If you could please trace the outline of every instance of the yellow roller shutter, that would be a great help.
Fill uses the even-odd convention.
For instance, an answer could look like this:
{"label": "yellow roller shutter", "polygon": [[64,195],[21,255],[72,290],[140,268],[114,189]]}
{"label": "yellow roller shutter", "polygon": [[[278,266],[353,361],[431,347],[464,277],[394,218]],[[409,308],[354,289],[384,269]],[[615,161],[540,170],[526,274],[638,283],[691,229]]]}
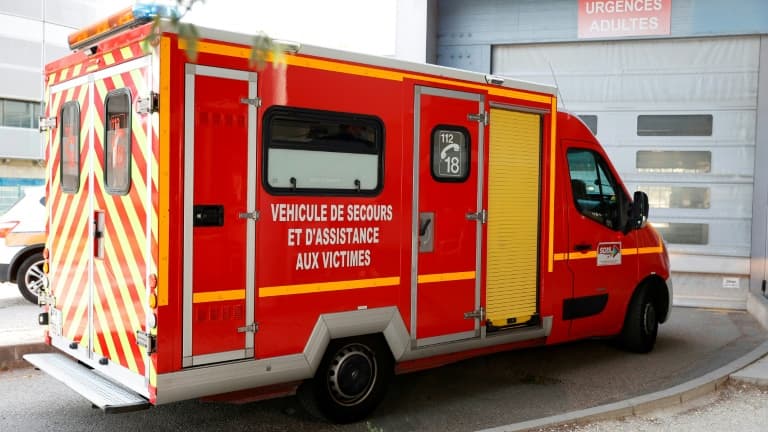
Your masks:
{"label": "yellow roller shutter", "polygon": [[497,109],[492,109],[490,117],[489,190],[487,261],[486,283],[487,289],[486,316],[492,326],[499,327],[522,324],[530,321],[537,312],[537,269],[539,229],[540,173],[541,117],[536,114]]}

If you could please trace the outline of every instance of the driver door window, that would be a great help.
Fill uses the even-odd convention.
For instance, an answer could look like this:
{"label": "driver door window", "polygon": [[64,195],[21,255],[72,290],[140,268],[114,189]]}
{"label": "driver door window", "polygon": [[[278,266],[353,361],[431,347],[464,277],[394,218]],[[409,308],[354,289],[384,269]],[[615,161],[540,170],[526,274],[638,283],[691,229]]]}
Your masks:
{"label": "driver door window", "polygon": [[572,148],[567,150],[567,154],[574,205],[585,216],[614,230],[621,230],[623,203],[626,199],[607,165],[601,156],[590,150],[584,149]]}

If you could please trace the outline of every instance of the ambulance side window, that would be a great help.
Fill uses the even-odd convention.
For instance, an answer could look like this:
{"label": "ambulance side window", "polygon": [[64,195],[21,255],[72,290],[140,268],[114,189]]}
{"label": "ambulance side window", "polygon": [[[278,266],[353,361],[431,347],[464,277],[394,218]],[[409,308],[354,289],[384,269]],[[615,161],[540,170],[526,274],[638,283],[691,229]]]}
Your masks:
{"label": "ambulance side window", "polygon": [[63,104],[60,114],[60,172],[61,180],[60,182],[63,192],[73,194],[78,192],[80,183],[80,107],[78,101],[70,101]]}
{"label": "ambulance side window", "polygon": [[265,113],[264,124],[263,185],[272,194],[351,195],[377,195],[382,187],[382,164],[384,133],[382,122],[373,116],[283,107],[272,107]]}
{"label": "ambulance side window", "polygon": [[604,160],[595,152],[586,149],[570,148],[567,152],[572,192],[575,206],[585,216],[612,229],[617,230],[621,229],[623,201],[626,201],[621,188],[616,181]]}
{"label": "ambulance side window", "polygon": [[131,145],[132,137],[130,128],[131,122],[131,92],[126,88],[110,91],[105,100],[105,108],[106,112],[105,121],[104,177],[105,190],[111,195],[124,195],[129,192],[131,184],[130,172],[131,168]]}

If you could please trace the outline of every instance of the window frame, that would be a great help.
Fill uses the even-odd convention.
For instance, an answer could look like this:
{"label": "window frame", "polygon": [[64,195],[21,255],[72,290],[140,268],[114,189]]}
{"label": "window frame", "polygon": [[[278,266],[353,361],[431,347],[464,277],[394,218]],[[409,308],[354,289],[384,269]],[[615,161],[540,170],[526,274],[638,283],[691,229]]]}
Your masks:
{"label": "window frame", "polygon": [[[78,100],[66,101],[62,106],[59,114],[61,119],[59,128],[60,158],[59,168],[60,182],[60,187],[64,193],[75,194],[79,191],[81,176],[81,109]],[[67,164],[65,148],[65,120],[64,113],[66,108],[74,107],[74,121],[77,128],[74,128],[75,146],[74,156],[75,168],[75,172],[68,175],[74,178],[75,182],[74,185],[69,185],[65,180],[65,167]]]}
{"label": "window frame", "polygon": [[[104,121],[103,148],[104,152],[103,167],[103,182],[106,192],[111,195],[127,195],[130,191],[132,184],[131,170],[132,168],[132,146],[133,142],[132,121],[132,95],[129,88],[123,87],[109,92],[104,99]],[[127,184],[123,187],[115,187],[108,182],[109,176],[109,158],[111,154],[109,150],[110,146],[107,142],[108,133],[111,129],[109,120],[110,116],[109,107],[109,100],[118,97],[127,97],[127,120],[128,138],[126,156],[127,160],[126,167],[128,171],[127,179]]]}
{"label": "window frame", "polygon": [[[712,151],[701,149],[686,149],[682,150],[674,149],[654,149],[652,150],[637,150],[635,153],[635,170],[639,173],[647,174],[700,175],[712,173]],[[660,160],[667,161],[682,161],[679,155],[687,154],[691,156],[700,155],[706,155],[709,157],[694,162],[706,161],[706,169],[698,169],[696,165],[687,161],[685,166],[681,167],[669,166],[650,166],[654,163]],[[658,158],[651,157],[656,154],[660,155],[664,153],[669,157]],[[671,158],[676,154],[678,158]],[[642,161],[644,166],[640,166]]]}
{"label": "window frame", "polygon": [[[653,183],[644,183],[637,186],[637,190],[645,192],[649,198],[649,207],[657,209],[692,210],[707,210],[711,208],[712,186],[700,186],[676,185]],[[679,197],[684,195],[702,199],[698,200],[688,199],[692,203],[700,203],[700,205],[682,205],[686,200]],[[655,203],[663,203],[663,205],[655,205]]]}
{"label": "window frame", "polygon": [[[640,137],[713,137],[714,121],[712,114],[639,114],[636,119],[636,135]],[[689,126],[681,129],[665,128],[650,129],[647,123],[651,123],[657,121],[657,126],[661,126],[678,125]],[[696,129],[698,122],[702,122],[706,127],[702,129]]]}
{"label": "window frame", "polygon": [[[30,129],[37,129],[39,124],[39,117],[41,110],[41,103],[38,101],[33,101],[9,98],[0,98],[0,127]],[[25,108],[25,115],[20,124],[10,125],[6,111],[6,107],[8,103],[17,103],[24,104]]]}
{"label": "window frame", "polygon": [[[369,197],[379,195],[384,188],[385,126],[379,117],[366,114],[319,110],[287,106],[272,106],[265,112],[262,122],[262,144],[261,179],[263,188],[271,195],[282,196],[364,196]],[[372,189],[358,190],[351,188],[347,189],[300,187],[277,187],[269,184],[269,150],[276,149],[283,149],[339,153],[377,155],[377,186]],[[283,141],[276,144],[271,135],[273,127],[272,122],[276,119],[289,119],[293,121],[316,121],[337,122],[341,124],[363,125],[373,127],[375,132],[374,152],[354,152],[334,150],[331,146],[327,147],[309,144],[292,145]]]}
{"label": "window frame", "polygon": [[[711,223],[705,222],[653,222],[655,228],[662,236],[665,242],[672,245],[691,246],[706,246],[710,245],[710,231]],[[697,238],[698,242],[680,242],[679,240],[687,234],[690,234],[695,231],[699,231],[702,236]],[[690,232],[681,234],[679,232],[674,234],[675,228],[680,229],[686,227]]]}

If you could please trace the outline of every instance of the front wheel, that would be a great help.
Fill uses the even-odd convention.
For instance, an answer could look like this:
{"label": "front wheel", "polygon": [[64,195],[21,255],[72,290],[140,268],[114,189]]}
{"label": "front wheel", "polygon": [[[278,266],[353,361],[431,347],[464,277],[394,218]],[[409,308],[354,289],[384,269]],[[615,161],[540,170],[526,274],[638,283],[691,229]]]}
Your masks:
{"label": "front wheel", "polygon": [[658,327],[658,321],[655,304],[647,288],[642,288],[642,291],[636,294],[633,298],[630,304],[620,338],[621,343],[624,348],[629,351],[639,353],[645,353],[649,352],[653,349],[657,337]]}
{"label": "front wheel", "polygon": [[16,280],[19,290],[23,297],[34,304],[38,304],[38,296],[42,293],[45,284],[46,276],[43,270],[44,260],[42,252],[38,252],[24,259],[18,270]]}
{"label": "front wheel", "polygon": [[315,400],[320,411],[329,419],[338,423],[348,423],[361,420],[369,415],[383,399],[393,372],[393,360],[388,348],[380,339],[373,337],[332,340],[311,384]]}

